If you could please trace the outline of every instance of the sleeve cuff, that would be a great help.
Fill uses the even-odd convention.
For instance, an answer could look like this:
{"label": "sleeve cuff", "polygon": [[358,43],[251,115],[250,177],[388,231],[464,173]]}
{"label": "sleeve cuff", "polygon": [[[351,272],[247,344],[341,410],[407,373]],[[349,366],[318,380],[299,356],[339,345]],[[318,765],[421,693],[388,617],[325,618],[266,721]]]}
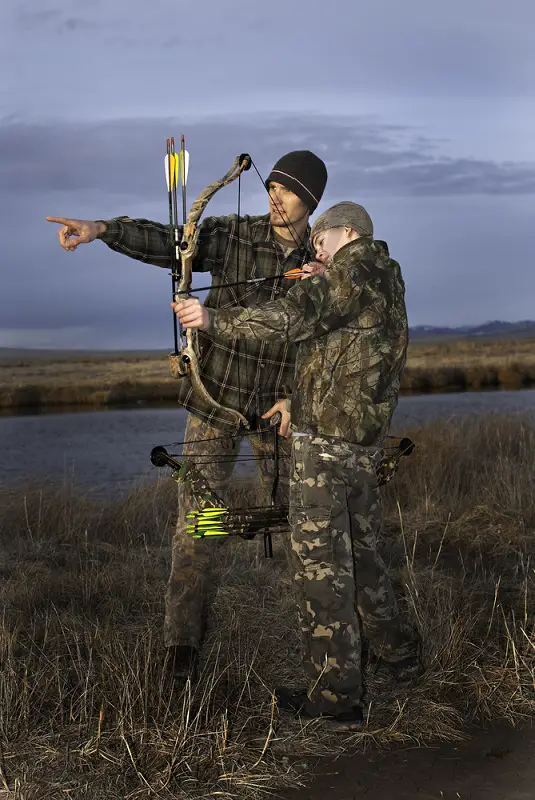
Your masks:
{"label": "sleeve cuff", "polygon": [[97,238],[107,244],[115,243],[122,233],[122,226],[119,219],[112,219],[110,220],[95,220],[95,222],[102,222],[106,225],[106,229],[104,233],[98,235]]}

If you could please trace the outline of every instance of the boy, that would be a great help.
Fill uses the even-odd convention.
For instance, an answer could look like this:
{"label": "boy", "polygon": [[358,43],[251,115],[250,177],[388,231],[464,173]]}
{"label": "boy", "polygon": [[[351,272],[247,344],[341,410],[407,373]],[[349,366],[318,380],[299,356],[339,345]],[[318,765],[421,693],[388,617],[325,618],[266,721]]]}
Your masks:
{"label": "boy", "polygon": [[[383,562],[376,550],[376,539],[381,527],[380,495],[375,469],[398,400],[400,375],[406,359],[408,329],[400,265],[389,257],[387,244],[373,239],[373,223],[363,206],[343,201],[323,213],[312,226],[311,240],[324,271],[299,282],[283,298],[252,308],[205,309],[195,298],[172,305],[184,327],[196,327],[224,336],[299,343],[291,404],[292,458],[290,493],[291,540],[295,563],[305,671],[310,683],[308,689],[294,691],[282,686],[275,691],[280,707],[310,717],[327,716],[341,722],[362,722],[361,630],[379,658],[383,669],[401,680],[420,672],[418,636],[402,627],[394,593]],[[264,417],[275,413],[275,405]]]}

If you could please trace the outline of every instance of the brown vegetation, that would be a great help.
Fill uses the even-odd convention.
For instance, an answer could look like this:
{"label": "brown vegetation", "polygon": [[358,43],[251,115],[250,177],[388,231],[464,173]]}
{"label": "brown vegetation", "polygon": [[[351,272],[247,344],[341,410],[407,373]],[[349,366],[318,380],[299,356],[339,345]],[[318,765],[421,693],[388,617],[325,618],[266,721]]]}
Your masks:
{"label": "brown vegetation", "polygon": [[29,359],[0,359],[0,408],[15,409],[27,407],[68,406],[85,405],[89,406],[122,405],[142,402],[146,404],[176,401],[177,383],[169,374],[166,355],[139,355],[126,353],[120,356],[115,355],[63,356]]}
{"label": "brown vegetation", "polygon": [[[96,406],[142,403],[157,404],[176,401],[177,381],[169,375],[166,354],[125,354],[121,355],[53,356],[37,358],[0,358],[0,409],[13,410],[32,407],[89,405]],[[527,338],[512,341],[497,339],[445,339],[435,344],[417,340],[409,345],[408,361],[402,377],[402,392],[421,392],[492,388],[519,388],[535,384],[535,342]]]}
{"label": "brown vegetation", "polygon": [[429,343],[418,341],[410,344],[407,363],[402,379],[402,390],[416,392],[462,390],[468,389],[473,390],[489,388],[516,389],[535,385],[535,341],[531,339],[519,339],[515,340],[470,338],[466,339],[443,340],[437,343]]}
{"label": "brown vegetation", "polygon": [[[368,727],[363,733],[335,731],[322,720],[302,725],[277,714],[270,691],[279,683],[300,684],[300,666],[287,537],[277,538],[274,561],[263,559],[261,543],[230,539],[212,543],[218,550],[213,610],[198,683],[182,692],[173,687],[162,666],[162,613],[177,487],[168,479],[106,503],[78,495],[67,487],[20,486],[0,492],[1,601],[5,610],[0,627],[0,785],[15,798],[185,798],[252,798],[305,782],[304,766],[311,755],[351,752],[364,747],[461,739],[467,723],[503,718],[516,725],[535,715],[535,585],[532,559],[535,548],[535,506],[532,499],[535,429],[515,416],[432,426],[411,433],[418,446],[385,491],[385,531],[382,549],[400,591],[404,591],[403,611],[417,623],[423,636],[426,673],[416,684],[402,689],[368,675]],[[254,485],[236,486],[233,502],[253,502]]]}

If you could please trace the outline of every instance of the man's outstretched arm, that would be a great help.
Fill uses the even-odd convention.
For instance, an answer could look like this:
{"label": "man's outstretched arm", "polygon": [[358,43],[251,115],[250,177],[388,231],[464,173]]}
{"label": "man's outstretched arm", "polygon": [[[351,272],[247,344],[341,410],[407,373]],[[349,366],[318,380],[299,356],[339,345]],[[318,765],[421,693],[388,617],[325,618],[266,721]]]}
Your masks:
{"label": "man's outstretched arm", "polygon": [[[46,217],[47,221],[54,222],[62,226],[58,232],[59,244],[67,251],[73,252],[80,245],[99,239],[115,251],[141,261],[169,269],[172,263],[172,250],[168,225],[143,219],[132,219],[128,217],[120,217],[109,220],[100,220],[92,221],[61,217]],[[179,238],[183,229],[179,226]]]}
{"label": "man's outstretched arm", "polygon": [[[99,239],[114,251],[140,261],[164,268],[171,268],[173,261],[172,255],[174,248],[169,225],[145,219],[134,219],[124,216],[106,220],[89,221],[72,218],[48,216],[47,220],[61,225],[58,234],[60,244],[66,251],[74,251],[80,245]],[[223,264],[228,247],[228,238],[234,230],[237,218],[233,215],[221,217],[207,217],[200,223],[198,246],[192,267],[195,272],[214,272]],[[183,227],[177,225],[179,240],[183,239]]]}

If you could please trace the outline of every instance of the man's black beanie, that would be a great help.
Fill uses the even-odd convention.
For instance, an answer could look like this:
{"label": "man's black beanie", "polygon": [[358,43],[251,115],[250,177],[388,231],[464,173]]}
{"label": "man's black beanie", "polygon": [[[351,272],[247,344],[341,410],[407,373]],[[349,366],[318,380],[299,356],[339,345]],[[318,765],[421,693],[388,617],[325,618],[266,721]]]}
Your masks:
{"label": "man's black beanie", "polygon": [[265,183],[267,189],[271,181],[280,183],[299,197],[309,209],[311,213],[315,210],[320,201],[327,182],[327,170],[323,161],[311,151],[293,151],[281,157],[275,164]]}

